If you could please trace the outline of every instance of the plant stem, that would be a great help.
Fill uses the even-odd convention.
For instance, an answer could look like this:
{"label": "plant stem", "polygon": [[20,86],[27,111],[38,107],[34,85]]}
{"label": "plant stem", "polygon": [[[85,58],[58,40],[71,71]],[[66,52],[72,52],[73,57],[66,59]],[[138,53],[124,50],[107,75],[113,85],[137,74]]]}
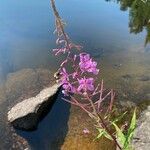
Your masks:
{"label": "plant stem", "polygon": [[69,47],[69,42],[66,34],[64,30],[63,23],[62,25],[61,17],[60,17],[55,5],[55,0],[49,0],[51,1],[51,5],[56,19],[58,22],[61,29],[61,31],[65,39],[65,40],[67,43],[68,49]]}
{"label": "plant stem", "polygon": [[[105,123],[105,122],[102,117],[98,114],[97,114],[103,126],[108,133],[111,137],[120,150],[122,150],[121,146],[119,144],[116,139],[108,128],[106,124]],[[99,123],[99,125],[100,125],[100,124]]]}
{"label": "plant stem", "polygon": [[[98,116],[99,119],[99,118],[102,124],[105,129],[114,141],[116,145],[118,146],[119,149],[122,150],[121,146],[119,145],[119,143],[117,142],[116,138],[112,134],[105,123],[105,122],[103,119],[97,112],[95,108],[93,101],[88,97],[88,95],[87,95],[87,98],[89,101],[93,109],[93,111],[96,116]],[[99,122],[98,123],[99,123]],[[100,125],[100,124],[99,125]]]}

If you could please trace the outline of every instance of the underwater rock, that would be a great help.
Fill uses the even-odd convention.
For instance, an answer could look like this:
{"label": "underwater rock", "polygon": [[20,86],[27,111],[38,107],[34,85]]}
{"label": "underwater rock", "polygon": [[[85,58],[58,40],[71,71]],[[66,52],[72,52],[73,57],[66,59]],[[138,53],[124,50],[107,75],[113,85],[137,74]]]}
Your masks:
{"label": "underwater rock", "polygon": [[148,100],[150,100],[150,93],[149,93],[146,95]]}
{"label": "underwater rock", "polygon": [[3,103],[6,99],[5,87],[1,86],[0,87],[0,106],[2,102]]}
{"label": "underwater rock", "polygon": [[11,109],[8,113],[8,120],[15,128],[25,130],[33,130],[37,128],[37,125],[43,115],[44,114],[45,114],[48,108],[52,105],[56,98],[58,94],[60,87],[60,85],[56,84],[53,85],[53,86],[43,89],[39,94],[34,97],[29,98],[24,100],[21,102],[20,102],[13,107]]}
{"label": "underwater rock", "polygon": [[27,140],[16,133],[14,129],[11,127],[10,129],[12,134],[11,137],[12,138],[12,142],[13,142],[11,146],[11,150],[31,150],[31,148]]}
{"label": "underwater rock", "polygon": [[128,74],[126,74],[122,76],[122,78],[128,80],[132,78],[132,75]]}
{"label": "underwater rock", "polygon": [[136,150],[149,150],[150,148],[150,126],[149,128],[150,122],[150,106],[148,106],[148,107],[141,115],[138,121],[138,124],[136,130],[135,128],[135,132],[133,140],[133,146],[135,149]]}
{"label": "underwater rock", "polygon": [[25,99],[35,96],[43,89],[46,87],[48,87],[54,84],[54,80],[55,81],[53,77],[53,73],[52,73],[48,70],[47,69],[43,69],[39,68],[40,69],[34,69],[26,68],[13,73],[9,73],[7,77],[7,79],[5,85],[5,92],[7,96],[7,100],[9,104],[9,108],[13,106],[19,102],[20,102]]}
{"label": "underwater rock", "polygon": [[[70,113],[68,123],[68,131],[63,144],[60,149],[63,150],[110,150],[111,147],[111,150],[115,150],[116,149],[114,143],[111,141],[104,138],[102,138],[99,140],[94,140],[98,133],[98,132],[95,128],[93,121],[87,114],[77,107],[76,107],[72,105],[70,111]],[[86,129],[88,130],[88,133],[84,133],[85,128]]]}
{"label": "underwater rock", "polygon": [[142,75],[144,76],[140,76],[139,81],[149,81],[150,80],[150,76]]}
{"label": "underwater rock", "polygon": [[115,63],[117,64],[113,64],[113,68],[118,69],[123,65],[120,63]]}

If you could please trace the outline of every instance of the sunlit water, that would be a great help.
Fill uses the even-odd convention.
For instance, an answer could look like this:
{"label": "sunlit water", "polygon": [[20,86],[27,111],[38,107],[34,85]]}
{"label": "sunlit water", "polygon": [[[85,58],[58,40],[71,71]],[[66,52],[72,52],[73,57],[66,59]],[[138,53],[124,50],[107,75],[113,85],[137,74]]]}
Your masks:
{"label": "sunlit water", "polygon": [[[85,51],[91,54],[100,64],[101,74],[101,78],[103,78],[107,87],[115,89],[117,94],[117,100],[132,101],[137,103],[146,100],[150,100],[150,44],[149,46],[150,37],[148,37],[150,30],[150,24],[142,24],[141,18],[136,18],[135,24],[131,24],[129,19],[133,19],[137,16],[133,16],[129,13],[131,8],[129,8],[125,11],[120,10],[120,4],[113,1],[108,2],[104,0],[81,0],[83,1],[75,0],[64,0],[66,1],[56,0],[56,6],[61,16],[67,23],[65,30],[73,41],[83,46]],[[27,68],[33,68],[31,69],[41,68],[49,70],[52,72],[56,71],[58,67],[58,59],[55,58],[52,53],[52,48],[55,48],[54,22],[53,12],[52,11],[49,0],[38,1],[30,0],[0,0],[0,86],[0,116],[0,135],[0,143],[7,140],[8,135],[5,133],[6,127],[6,115],[8,107],[12,105],[9,96],[15,95],[14,96],[11,101],[17,97],[17,91],[10,94],[5,97],[6,88],[9,87],[8,78],[8,74]],[[51,148],[53,145],[57,145],[56,139],[63,138],[67,131],[67,127],[62,126],[67,125],[67,123],[69,112],[69,108],[64,104],[57,102],[52,111],[41,123],[37,131],[30,133],[22,133],[20,134],[28,140],[32,148],[42,150]],[[53,140],[54,127],[51,123],[56,124],[57,121],[56,116],[58,116],[58,122],[62,127],[62,130],[58,131],[57,138]],[[9,141],[4,144],[0,144],[0,149],[7,149],[11,147]],[[63,109],[65,114],[61,124],[61,117],[58,112],[60,108]],[[47,133],[48,126],[52,129]],[[62,137],[60,136],[62,132],[65,132]],[[149,16],[144,20],[149,20],[150,16]],[[131,30],[136,30],[132,33],[130,33]],[[61,141],[58,145],[64,144]],[[143,13],[140,9],[138,13]],[[146,10],[150,12],[149,8]]]}

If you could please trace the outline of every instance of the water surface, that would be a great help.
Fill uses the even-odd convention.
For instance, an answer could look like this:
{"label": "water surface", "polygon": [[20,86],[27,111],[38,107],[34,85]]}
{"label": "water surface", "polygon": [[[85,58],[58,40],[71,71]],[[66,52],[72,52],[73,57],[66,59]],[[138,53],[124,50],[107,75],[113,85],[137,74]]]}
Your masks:
{"label": "water surface", "polygon": [[[116,1],[110,0],[92,0],[64,0],[66,1],[56,0],[56,6],[60,15],[66,22],[65,30],[74,42],[84,46],[84,50],[92,55],[100,64],[101,74],[100,78],[103,78],[107,87],[112,88],[116,90],[116,100],[131,101],[137,103],[147,100],[150,100],[150,20],[150,7],[149,3],[146,5],[141,1],[136,4],[135,1],[121,0]],[[38,1],[30,0],[0,0],[0,81],[0,128],[2,141],[7,141],[0,144],[0,149],[7,149],[11,147],[10,140],[6,138],[11,134],[5,130],[9,128],[6,123],[7,118],[6,117],[7,109],[12,105],[13,101],[28,94],[24,92],[24,88],[15,91],[9,89],[17,89],[18,84],[22,87],[26,87],[27,85],[32,89],[37,90],[31,94],[38,92],[42,87],[41,85],[45,83],[45,80],[39,83],[38,82],[36,73],[38,68],[49,70],[52,74],[57,70],[58,66],[59,58],[55,58],[52,53],[52,48],[55,48],[55,41],[56,37],[53,33],[54,29],[54,19],[49,0]],[[65,109],[64,105],[58,102],[54,106],[53,113],[50,113],[41,124],[36,132],[28,133],[23,133],[23,137],[26,138],[33,149],[43,149],[47,150],[52,144],[54,140],[51,132],[45,133],[45,126],[51,125],[52,127],[51,131],[54,129],[51,123],[57,122],[56,116],[61,117],[57,111],[58,110],[63,109],[67,114],[64,118],[64,120],[58,119],[60,125],[66,125],[66,129],[58,130],[58,140],[60,134],[63,130],[67,131],[67,124],[69,112],[69,108]],[[30,69],[28,77],[19,77],[18,72],[24,69]],[[28,80],[32,75],[31,86],[24,84],[27,81],[21,82],[22,78]],[[55,144],[61,146],[63,140]],[[18,80],[14,80],[17,73]],[[10,77],[12,72],[14,78]],[[49,140],[49,147],[46,146],[48,142]],[[62,128],[59,125],[58,128]]]}

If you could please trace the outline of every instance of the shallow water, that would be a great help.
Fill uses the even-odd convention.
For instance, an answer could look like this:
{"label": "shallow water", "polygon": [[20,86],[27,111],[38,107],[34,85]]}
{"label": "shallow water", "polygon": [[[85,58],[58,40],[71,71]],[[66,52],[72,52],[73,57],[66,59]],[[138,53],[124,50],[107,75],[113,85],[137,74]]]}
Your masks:
{"label": "shallow water", "polygon": [[[135,6],[130,3],[122,3],[127,1],[121,1],[121,4],[113,1],[97,0],[92,1],[90,0],[66,0],[64,1],[56,0],[56,6],[62,18],[66,21],[67,25],[65,29],[73,41],[84,46],[84,50],[92,55],[100,64],[101,74],[100,78],[103,78],[107,87],[115,89],[117,95],[116,99],[124,101],[132,101],[136,103],[140,103],[146,100],[150,100],[150,28],[150,6],[142,3],[138,3],[141,9],[135,10]],[[27,77],[20,78],[19,83],[15,84],[16,80],[12,84],[12,79],[9,78],[10,73],[19,74],[16,72],[26,68],[35,69],[40,68],[50,70],[51,73],[55,72],[58,67],[59,57],[57,60],[53,55],[51,49],[55,48],[54,21],[53,13],[50,4],[50,0],[42,1],[26,0],[6,0],[8,1],[0,0],[0,65],[0,130],[2,141],[8,141],[5,143],[1,141],[0,149],[9,149],[11,146],[10,141],[6,138],[11,134],[5,132],[7,128],[6,117],[7,109],[15,103],[15,100],[26,95],[34,95],[43,87],[39,84],[43,84],[49,80],[39,83],[36,79],[36,74],[32,70],[28,71],[30,76],[28,82],[31,81],[32,86],[24,84],[21,80],[23,79],[27,80]],[[45,133],[49,125],[52,126],[51,122],[57,122],[55,115],[57,116],[57,110],[61,109],[65,110],[64,104],[63,107],[59,102],[54,105],[54,107],[52,111],[41,123],[38,130],[32,133],[19,133],[30,142],[29,143],[33,149],[49,149],[54,141],[54,145],[60,146],[63,142],[67,130],[59,140],[59,135],[63,130],[59,131],[58,140],[55,144],[51,131]],[[59,119],[59,124],[58,128],[61,128],[61,125],[66,125],[66,130],[69,111],[68,107],[66,111],[67,112],[62,121]],[[31,87],[28,89],[33,89],[33,92],[23,92],[26,86]],[[17,88],[18,84],[24,88]],[[143,19],[143,13],[145,18]],[[50,145],[47,148],[46,145]]]}

